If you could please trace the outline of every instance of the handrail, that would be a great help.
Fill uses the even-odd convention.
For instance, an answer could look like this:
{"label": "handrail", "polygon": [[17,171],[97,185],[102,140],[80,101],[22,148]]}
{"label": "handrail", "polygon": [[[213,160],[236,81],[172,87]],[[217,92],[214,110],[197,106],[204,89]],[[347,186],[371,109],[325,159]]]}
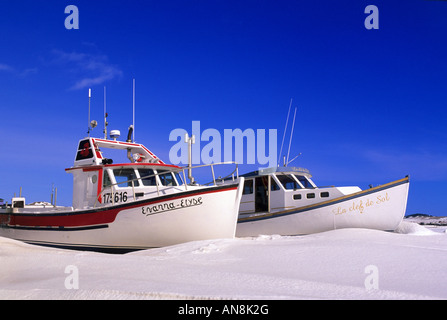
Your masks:
{"label": "handrail", "polygon": [[[239,179],[238,163],[233,161],[227,161],[225,162],[213,163],[209,164],[199,165],[191,167],[186,167],[170,168],[170,170],[165,170],[162,172],[135,178],[125,181],[118,182],[108,185],[104,188],[102,188],[101,192],[97,196],[93,207],[96,207],[98,203],[100,198],[104,195],[105,191],[109,191],[108,187],[110,187],[111,197],[113,206],[115,204],[114,195],[115,194],[114,187],[119,185],[128,183],[132,183],[132,188],[133,198],[135,202],[135,186],[134,182],[139,180],[143,180],[151,177],[155,177],[166,173],[167,172],[179,173],[182,172],[183,174],[183,184],[177,186],[184,187],[186,192],[187,190],[186,176],[185,171],[191,169],[195,169],[210,166],[213,180],[202,185],[208,185],[212,183],[216,186],[216,181],[214,169],[214,166],[218,165],[235,164],[235,168],[233,171],[223,178],[217,178],[220,180],[224,180],[231,176],[235,181],[234,175],[236,172],[236,179]],[[157,188],[157,196],[160,196],[159,183],[158,179],[156,179],[155,184]]]}
{"label": "handrail", "polygon": [[[239,175],[238,167],[238,163],[233,161],[228,161],[224,162],[214,163],[211,164],[201,165],[193,167],[191,168],[198,168],[203,167],[210,166],[212,171],[213,181],[207,182],[209,183],[205,183],[202,185],[208,185],[212,183],[215,185],[216,185],[216,179],[214,173],[214,165],[220,165],[231,164],[235,164],[235,169],[230,173],[224,177],[223,178],[219,177],[218,179],[223,181],[224,180],[231,176],[233,177],[233,181],[235,180],[234,177],[234,173],[236,173],[236,179],[238,179]],[[185,167],[185,169],[187,168],[189,167]]]}

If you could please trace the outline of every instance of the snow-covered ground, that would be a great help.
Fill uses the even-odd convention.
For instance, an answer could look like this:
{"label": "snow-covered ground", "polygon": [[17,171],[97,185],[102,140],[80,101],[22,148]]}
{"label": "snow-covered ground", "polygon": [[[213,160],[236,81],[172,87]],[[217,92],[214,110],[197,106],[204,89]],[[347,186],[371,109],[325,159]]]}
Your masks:
{"label": "snow-covered ground", "polygon": [[328,299],[447,299],[447,226],[420,226],[416,217],[405,220],[395,233],[363,229],[345,229],[304,236],[285,237],[281,236],[261,236],[253,238],[224,239],[194,242],[122,255],[115,255],[54,249],[30,245],[0,237],[0,299]]}
{"label": "snow-covered ground", "polygon": [[429,229],[434,229],[439,232],[445,232],[446,229],[447,231],[447,217],[432,216],[428,215],[417,214],[413,215],[412,215],[405,218],[404,221],[409,222],[413,222],[418,224],[424,226]]}

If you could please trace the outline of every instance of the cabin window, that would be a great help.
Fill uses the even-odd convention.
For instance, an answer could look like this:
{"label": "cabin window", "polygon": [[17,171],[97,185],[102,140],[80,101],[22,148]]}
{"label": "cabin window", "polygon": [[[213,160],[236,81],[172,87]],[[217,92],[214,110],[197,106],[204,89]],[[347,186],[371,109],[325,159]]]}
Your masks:
{"label": "cabin window", "polygon": [[156,186],[156,180],[154,172],[152,169],[139,169],[139,174],[141,178],[141,180],[144,186]]}
{"label": "cabin window", "polygon": [[243,195],[244,194],[253,194],[253,180],[246,180],[244,183]]}
{"label": "cabin window", "polygon": [[299,181],[304,187],[305,188],[309,189],[310,188],[314,188],[314,187],[310,182],[305,176],[299,176],[295,175],[296,177]]}
{"label": "cabin window", "polygon": [[104,171],[103,188],[110,187],[112,184],[112,182],[110,178],[109,174],[107,170],[104,170]]}
{"label": "cabin window", "polygon": [[322,197],[320,198],[324,198],[329,197],[329,192],[321,192],[320,196]]}
{"label": "cabin window", "polygon": [[135,187],[139,185],[134,169],[126,169],[122,168],[124,169],[114,169],[113,171],[118,187],[132,187],[132,180],[133,182]]}
{"label": "cabin window", "polygon": [[76,161],[77,161],[94,157],[93,156],[93,153],[91,148],[89,139],[88,139],[81,141],[79,144],[78,151],[76,157]]}
{"label": "cabin window", "polygon": [[294,194],[293,197],[294,200],[301,200],[302,199],[302,195],[300,194]]}
{"label": "cabin window", "polygon": [[176,173],[173,172],[173,173],[177,181],[177,185],[182,185],[184,184],[183,180],[181,176],[178,172],[174,172]]}
{"label": "cabin window", "polygon": [[174,177],[171,172],[158,170],[158,173],[161,183],[163,186],[175,186],[177,185],[175,180]]}
{"label": "cabin window", "polygon": [[293,180],[291,176],[283,174],[278,174],[277,177],[286,190],[290,190],[301,189],[301,188],[294,178]]}
{"label": "cabin window", "polygon": [[271,178],[271,191],[281,190],[280,189],[280,187],[279,186],[273,178]]}
{"label": "cabin window", "polygon": [[309,193],[306,195],[307,199],[314,199],[315,197],[315,193]]}

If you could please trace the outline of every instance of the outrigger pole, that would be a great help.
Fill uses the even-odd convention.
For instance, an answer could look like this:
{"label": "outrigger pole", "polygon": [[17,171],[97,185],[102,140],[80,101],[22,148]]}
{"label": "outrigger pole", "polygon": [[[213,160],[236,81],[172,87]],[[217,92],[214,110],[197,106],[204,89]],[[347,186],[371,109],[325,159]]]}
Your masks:
{"label": "outrigger pole", "polygon": [[285,164],[285,166],[287,166],[289,162],[289,157],[291,145],[293,135],[295,120],[297,108],[295,108],[295,109],[292,125],[291,132],[290,136],[289,145],[287,156],[287,160]]}

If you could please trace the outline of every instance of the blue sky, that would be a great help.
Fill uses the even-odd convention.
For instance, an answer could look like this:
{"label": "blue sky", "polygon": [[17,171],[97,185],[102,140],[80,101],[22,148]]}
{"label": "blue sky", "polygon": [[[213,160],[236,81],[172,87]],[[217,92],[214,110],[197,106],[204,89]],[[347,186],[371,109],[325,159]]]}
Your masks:
{"label": "blue sky", "polygon": [[[447,1],[274,1],[270,0],[94,1],[0,1],[0,108],[1,112],[0,197],[8,200],[21,186],[28,201],[49,200],[53,182],[59,189],[59,204],[71,205],[72,177],[63,170],[73,164],[77,142],[86,135],[88,110],[87,88],[93,89],[91,117],[101,123],[92,134],[102,137],[103,87],[107,86],[107,101],[110,129],[120,129],[123,135],[132,121],[132,79],[136,78],[136,140],[144,144],[163,159],[169,161],[169,150],[176,143],[169,141],[169,133],[178,127],[191,131],[192,121],[200,121],[202,130],[214,128],[223,133],[224,129],[277,129],[279,150],[290,100],[298,109],[290,157],[303,153],[291,164],[308,168],[319,185],[357,185],[362,188],[385,183],[410,175],[411,181],[407,214],[419,212],[436,215],[447,215],[446,193],[447,187]],[[66,30],[64,8],[72,4],[79,8],[79,30]],[[364,8],[371,4],[379,8],[379,30],[366,30]],[[241,172],[256,169],[256,165],[241,165]]]}

